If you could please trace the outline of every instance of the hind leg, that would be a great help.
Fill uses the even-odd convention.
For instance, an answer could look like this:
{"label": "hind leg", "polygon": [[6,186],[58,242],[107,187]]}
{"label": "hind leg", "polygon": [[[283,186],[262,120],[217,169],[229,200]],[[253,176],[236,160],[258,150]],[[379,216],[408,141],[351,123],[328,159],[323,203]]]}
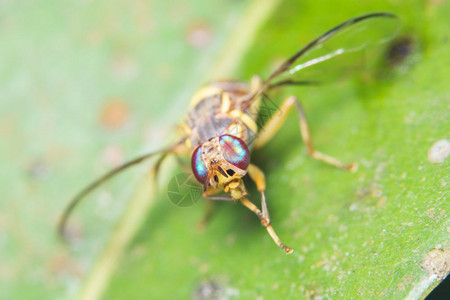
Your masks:
{"label": "hind leg", "polygon": [[290,110],[295,107],[299,118],[300,131],[302,138],[306,145],[308,154],[313,158],[342,169],[346,169],[351,171],[355,171],[357,167],[357,163],[346,164],[333,157],[318,151],[314,147],[306,117],[300,102],[296,97],[290,96],[284,101],[279,109],[259,132],[257,137],[253,145],[255,149],[260,148],[273,138],[285,121]]}

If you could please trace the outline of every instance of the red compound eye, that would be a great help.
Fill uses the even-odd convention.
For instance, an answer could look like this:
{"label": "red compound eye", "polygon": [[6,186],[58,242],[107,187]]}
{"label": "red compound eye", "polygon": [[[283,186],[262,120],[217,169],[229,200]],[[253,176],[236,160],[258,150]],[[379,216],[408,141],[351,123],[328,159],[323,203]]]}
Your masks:
{"label": "red compound eye", "polygon": [[243,170],[246,170],[249,164],[250,160],[250,153],[244,141],[237,137],[227,134],[220,136],[219,141],[222,151],[223,156],[228,162],[237,167]]}
{"label": "red compound eye", "polygon": [[200,183],[204,184],[207,178],[207,168],[201,157],[202,151],[202,145],[199,145],[194,151],[192,155],[191,161],[191,165],[193,173],[196,178]]}

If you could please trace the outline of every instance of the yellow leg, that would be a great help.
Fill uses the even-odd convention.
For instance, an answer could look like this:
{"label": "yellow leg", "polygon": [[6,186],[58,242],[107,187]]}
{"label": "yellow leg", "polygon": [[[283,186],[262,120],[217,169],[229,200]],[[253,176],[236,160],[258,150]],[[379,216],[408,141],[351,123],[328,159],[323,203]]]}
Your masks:
{"label": "yellow leg", "polygon": [[261,193],[262,199],[261,197],[261,202],[262,214],[263,218],[267,220],[267,223],[270,223],[270,218],[266,203],[265,192],[266,187],[264,174],[259,168],[252,164],[250,164],[247,169],[248,174],[255,183],[259,192]]}
{"label": "yellow leg", "polygon": [[264,218],[262,212],[251,202],[247,199],[246,198],[242,198],[243,199],[240,199],[241,203],[256,214],[260,219],[262,224],[266,229],[271,237],[278,246],[284,250],[286,254],[289,254],[293,252],[293,249],[290,248],[283,244],[275,232],[268,220]]}
{"label": "yellow leg", "polygon": [[302,138],[306,145],[308,153],[313,158],[342,169],[347,169],[351,171],[355,171],[357,167],[357,163],[346,164],[328,155],[318,151],[314,148],[305,114],[299,100],[295,97],[291,96],[284,101],[279,109],[259,132],[257,137],[253,145],[255,149],[260,148],[266,144],[274,136],[285,121],[289,111],[295,106],[299,117],[300,130]]}

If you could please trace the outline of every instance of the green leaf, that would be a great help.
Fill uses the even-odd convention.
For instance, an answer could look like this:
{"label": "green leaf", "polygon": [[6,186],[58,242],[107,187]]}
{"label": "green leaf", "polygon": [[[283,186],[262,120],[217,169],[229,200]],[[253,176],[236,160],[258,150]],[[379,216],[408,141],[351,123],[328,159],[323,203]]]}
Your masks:
{"label": "green leaf", "polygon": [[[152,213],[129,249],[110,285],[106,298],[122,298],[126,295],[159,298],[181,298],[196,295],[201,299],[209,290],[223,297],[257,298],[318,298],[418,298],[439,281],[436,275],[424,269],[424,260],[433,248],[440,248],[448,257],[448,204],[447,200],[448,161],[438,164],[430,162],[427,153],[435,142],[448,137],[448,90],[444,79],[449,61],[445,54],[450,48],[440,41],[448,37],[438,30],[445,15],[443,7],[430,6],[390,7],[404,22],[404,34],[412,36],[415,45],[413,57],[387,82],[369,84],[363,80],[357,82],[302,90],[288,90],[303,99],[310,120],[315,143],[319,149],[347,161],[356,160],[360,166],[359,171],[353,174],[334,169],[306,157],[298,132],[297,121],[293,115],[272,143],[253,157],[253,161],[262,166],[267,176],[267,197],[274,227],[285,242],[297,251],[287,257],[274,245],[254,215],[238,205],[222,204],[204,233],[199,233],[194,226],[202,214],[199,204],[191,209],[173,209],[166,202],[159,205],[160,209]],[[273,18],[255,39],[254,50],[250,49],[237,76],[248,79],[254,72],[267,72],[273,68],[273,59],[290,55],[301,45],[346,18],[385,7],[340,8],[346,15],[334,15],[335,7],[303,3],[295,7],[287,3],[273,12]],[[253,198],[257,202],[258,196],[253,189]]]}
{"label": "green leaf", "polygon": [[[263,298],[419,298],[441,279],[423,269],[423,261],[432,249],[439,248],[448,255],[448,203],[447,199],[448,161],[438,164],[430,162],[427,153],[434,143],[448,137],[448,90],[444,80],[449,60],[444,53],[450,50],[447,44],[440,42],[445,36],[426,28],[436,28],[443,19],[441,7],[428,6],[429,15],[422,15],[422,23],[413,17],[424,7],[384,7],[341,9],[345,14],[334,15],[335,7],[302,3],[295,7],[286,3],[272,13],[272,19],[260,32],[239,69],[238,78],[248,78],[255,73],[268,74],[274,65],[273,61],[290,55],[301,45],[347,18],[369,11],[384,9],[398,13],[404,24],[403,34],[411,36],[415,43],[413,56],[399,67],[407,70],[377,71],[392,73],[389,79],[379,82],[372,78],[315,88],[291,89],[284,94],[296,93],[303,102],[310,120],[313,137],[318,149],[346,161],[357,160],[360,169],[355,173],[347,173],[322,164],[307,157],[298,130],[298,121],[293,113],[280,132],[266,148],[254,154],[252,160],[263,168],[267,177],[267,197],[273,225],[284,242],[296,250],[292,255],[286,256],[273,243],[254,215],[239,205],[220,203],[213,219],[203,233],[194,228],[203,213],[200,204],[189,209],[173,208],[165,200],[147,217],[147,221],[131,245],[112,280],[105,298],[119,299],[129,295],[141,298],[184,298],[192,296],[203,297],[210,291],[221,297]],[[257,193],[253,189],[252,199],[258,203]],[[279,102],[284,95],[275,95]]]}

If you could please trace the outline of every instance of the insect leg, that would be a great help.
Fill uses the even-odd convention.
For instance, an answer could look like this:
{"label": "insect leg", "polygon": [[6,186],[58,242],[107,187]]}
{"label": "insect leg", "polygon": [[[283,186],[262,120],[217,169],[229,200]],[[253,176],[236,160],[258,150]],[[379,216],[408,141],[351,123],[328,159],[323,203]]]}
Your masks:
{"label": "insect leg", "polygon": [[154,180],[156,181],[157,177],[157,175],[159,171],[161,165],[164,160],[171,152],[167,151],[168,152],[164,152],[158,159],[155,164],[152,168],[151,170],[151,174]]}
{"label": "insect leg", "polygon": [[259,192],[261,193],[261,201],[262,217],[267,220],[267,223],[270,223],[270,218],[266,203],[265,192],[266,186],[264,173],[256,166],[252,164],[250,164],[247,169],[248,174],[255,183]]}
{"label": "insect leg", "polygon": [[[151,176],[155,183],[156,183],[159,170],[161,166],[164,161],[169,155],[173,154],[177,160],[178,164],[182,167],[184,166],[184,161],[179,157],[182,156],[188,156],[190,152],[185,143],[180,143],[171,149],[163,152],[162,153],[151,169],[149,173],[150,177]],[[190,172],[190,167],[189,169],[185,168],[186,173]]]}
{"label": "insect leg", "polygon": [[295,106],[299,117],[300,130],[302,138],[306,145],[308,153],[313,158],[334,166],[340,168],[355,171],[357,167],[357,163],[346,164],[333,157],[318,151],[314,148],[309,129],[306,117],[300,102],[296,97],[292,96],[285,100],[279,110],[265,125],[260,131],[259,134],[254,143],[255,149],[263,146],[276,134],[286,118],[289,111]]}
{"label": "insect leg", "polygon": [[268,120],[264,127],[259,130],[258,135],[253,144],[254,148],[257,149],[262,147],[269,142],[278,131],[285,121],[289,112],[295,104],[296,99],[293,97],[288,97],[282,104],[276,112],[275,111],[270,120]]}
{"label": "insect leg", "polygon": [[240,200],[242,204],[255,213],[260,219],[263,226],[264,226],[275,243],[287,253],[285,254],[289,254],[293,252],[293,249],[290,248],[283,244],[277,234],[276,234],[269,221],[263,217],[263,213],[251,202],[247,199],[245,198],[241,198]]}
{"label": "insect leg", "polygon": [[156,155],[161,154],[166,155],[167,153],[174,152],[178,149],[183,145],[185,139],[182,140],[174,144],[174,145],[163,150],[148,153],[129,161],[113,169],[102,176],[96,180],[92,182],[78,193],[71,200],[66,207],[61,216],[58,223],[58,231],[60,236],[64,241],[65,237],[65,232],[66,226],[68,219],[75,208],[81,201],[87,195],[108,180],[113,177],[125,170],[133,166],[137,165],[146,160]]}

